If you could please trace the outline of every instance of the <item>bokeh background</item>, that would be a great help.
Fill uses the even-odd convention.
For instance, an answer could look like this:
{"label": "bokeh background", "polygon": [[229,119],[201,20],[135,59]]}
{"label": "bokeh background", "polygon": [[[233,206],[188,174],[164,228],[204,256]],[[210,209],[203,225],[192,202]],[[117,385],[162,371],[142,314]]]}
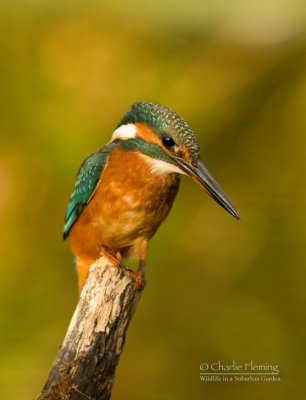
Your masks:
{"label": "bokeh background", "polygon": [[[183,178],[179,195],[168,218],[151,241],[147,271],[147,285],[128,333],[126,345],[117,370],[112,399],[154,400],[213,399],[305,399],[305,381],[305,250],[306,40],[306,4],[304,0],[218,1],[117,1],[1,0],[0,25],[0,225],[0,305],[0,398],[4,400],[31,399],[40,392],[64,335],[77,302],[77,281],[68,244],[62,241],[63,218],[78,167],[85,157],[107,142],[117,123],[132,103],[139,100],[159,102],[173,109],[190,123],[200,142],[202,159],[241,213],[243,220],[238,222],[212,201],[193,181]],[[223,363],[252,361],[279,365],[282,383],[202,383],[199,378],[199,364],[218,360]]]}

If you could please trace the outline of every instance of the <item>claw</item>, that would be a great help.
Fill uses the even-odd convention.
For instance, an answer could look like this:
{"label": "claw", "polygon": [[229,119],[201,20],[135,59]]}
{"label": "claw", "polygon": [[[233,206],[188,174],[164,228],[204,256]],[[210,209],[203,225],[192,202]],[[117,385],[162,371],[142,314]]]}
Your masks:
{"label": "claw", "polygon": [[106,247],[99,244],[98,247],[100,255],[107,259],[108,261],[111,265],[119,267],[122,272],[124,272],[128,271],[132,276],[135,281],[135,289],[138,290],[142,290],[145,286],[145,260],[140,260],[140,263],[139,268],[137,271],[133,271],[129,269],[126,269],[124,265],[120,263],[121,259],[121,255],[119,251],[115,254],[111,249],[106,248]]}
{"label": "claw", "polygon": [[131,275],[132,275],[135,280],[135,289],[138,290],[143,290],[145,286],[145,282],[146,283],[143,275],[140,271],[136,271],[128,270]]}
{"label": "claw", "polygon": [[[98,245],[99,252],[101,256],[105,257],[109,262],[112,265],[117,266],[123,271],[127,270],[126,269],[122,263],[117,259],[111,250],[101,245]],[[120,256],[120,253],[118,252],[117,251],[116,255],[119,259]]]}
{"label": "claw", "polygon": [[143,290],[145,286],[145,261],[144,259],[140,259],[139,267],[137,271],[131,271],[130,269],[130,272],[134,278],[135,280],[135,289],[138,290]]}

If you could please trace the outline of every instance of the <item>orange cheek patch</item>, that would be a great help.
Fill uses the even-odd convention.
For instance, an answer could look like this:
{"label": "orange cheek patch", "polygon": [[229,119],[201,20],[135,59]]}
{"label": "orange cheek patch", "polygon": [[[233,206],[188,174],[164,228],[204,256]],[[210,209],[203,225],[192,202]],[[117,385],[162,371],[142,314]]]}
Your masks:
{"label": "orange cheek patch", "polygon": [[179,152],[180,156],[189,162],[193,161],[192,160],[192,159],[189,153],[187,148],[184,146],[179,146]]}
{"label": "orange cheek patch", "polygon": [[[137,132],[137,136],[147,142],[153,143],[157,144],[162,147],[165,152],[171,157],[173,157],[173,153],[172,155],[169,150],[164,146],[163,145],[160,139],[153,131],[149,126],[144,123],[138,122],[135,125]],[[186,146],[179,146],[178,148],[178,152],[179,156],[191,163],[192,159]]]}
{"label": "orange cheek patch", "polygon": [[137,132],[137,136],[147,142],[155,143],[161,146],[161,142],[157,135],[155,134],[149,126],[143,123],[137,122],[135,125]]}

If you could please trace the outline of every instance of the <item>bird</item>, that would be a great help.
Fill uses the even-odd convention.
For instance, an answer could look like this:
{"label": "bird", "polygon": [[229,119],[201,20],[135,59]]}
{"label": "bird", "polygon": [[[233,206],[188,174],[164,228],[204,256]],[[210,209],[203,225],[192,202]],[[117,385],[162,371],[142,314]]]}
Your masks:
{"label": "bird", "polygon": [[130,271],[135,279],[135,289],[142,290],[145,284],[145,268],[149,241],[169,213],[179,189],[181,175],[186,175],[193,179],[212,198],[235,218],[240,220],[240,216],[226,195],[200,159],[199,144],[193,131],[183,118],[170,109],[160,104],[149,102],[135,102],[128,110],[116,127],[108,143],[85,159],[78,171],[73,191],[66,211],[63,238],[69,237],[70,246],[76,262],[79,292],[81,292],[90,265],[103,255],[111,264],[124,268],[121,262],[123,258],[135,259],[140,263],[137,271]]}

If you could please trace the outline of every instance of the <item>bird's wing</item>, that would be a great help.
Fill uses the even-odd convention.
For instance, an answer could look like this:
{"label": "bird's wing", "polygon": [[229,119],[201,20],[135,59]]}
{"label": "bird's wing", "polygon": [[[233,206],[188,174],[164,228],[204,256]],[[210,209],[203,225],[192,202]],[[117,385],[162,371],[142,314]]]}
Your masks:
{"label": "bird's wing", "polygon": [[64,240],[68,236],[71,228],[93,196],[96,188],[98,184],[108,156],[115,147],[116,143],[111,142],[88,157],[82,164],[78,172],[74,189],[71,195],[69,205],[68,205],[65,217],[65,222],[63,236]]}

